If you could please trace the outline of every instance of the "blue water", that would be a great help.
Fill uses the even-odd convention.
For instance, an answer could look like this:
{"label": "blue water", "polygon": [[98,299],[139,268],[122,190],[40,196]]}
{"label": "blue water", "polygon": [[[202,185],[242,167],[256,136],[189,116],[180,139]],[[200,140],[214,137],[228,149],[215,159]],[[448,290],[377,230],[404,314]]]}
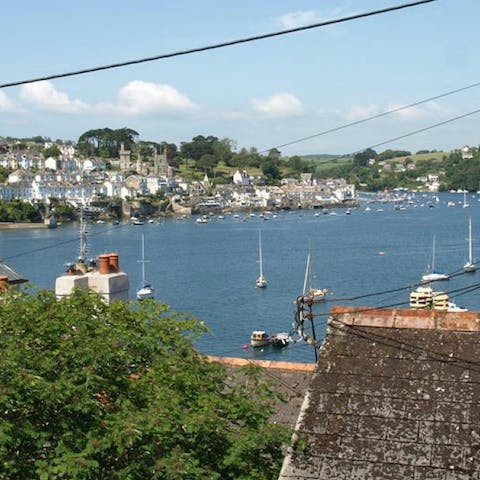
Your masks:
{"label": "blue water", "polygon": [[[317,287],[329,289],[331,303],[316,307],[316,313],[325,314],[316,318],[316,335],[322,337],[328,310],[333,305],[391,306],[403,302],[408,306],[408,291],[397,292],[350,301],[346,298],[405,287],[417,283],[431,261],[433,235],[436,235],[436,268],[451,274],[461,271],[467,257],[468,216],[472,217],[474,247],[480,245],[480,195],[468,195],[470,208],[462,208],[463,194],[442,194],[434,209],[426,205],[432,195],[416,194],[416,205],[410,205],[404,210],[395,210],[393,204],[372,204],[367,212],[364,204],[347,215],[343,209],[334,210],[334,214],[319,214],[318,210],[282,212],[266,221],[257,216],[235,218],[227,213],[224,219],[212,218],[208,224],[197,224],[194,218],[183,220],[167,219],[158,224],[146,224],[142,226],[98,224],[89,226],[88,244],[91,256],[109,252],[119,252],[121,269],[129,274],[132,300],[141,280],[141,232],[145,234],[146,277],[156,289],[156,298],[170,305],[173,310],[187,312],[204,321],[211,331],[196,343],[200,351],[214,355],[306,362],[315,361],[312,347],[300,342],[281,350],[265,349],[261,350],[243,349],[252,330],[289,331],[294,320],[294,300],[302,291],[307,253],[310,246]],[[64,272],[66,262],[74,260],[78,253],[78,223],[51,230],[24,230],[0,231],[0,256],[37,288],[54,288],[55,278]],[[480,283],[480,271],[435,284],[435,290],[450,291]],[[258,230],[262,232],[264,274],[268,281],[267,289],[255,289],[255,279],[258,273]],[[455,302],[472,310],[480,310],[480,295],[475,291],[453,298]],[[455,207],[447,207],[448,199],[458,202]]]}

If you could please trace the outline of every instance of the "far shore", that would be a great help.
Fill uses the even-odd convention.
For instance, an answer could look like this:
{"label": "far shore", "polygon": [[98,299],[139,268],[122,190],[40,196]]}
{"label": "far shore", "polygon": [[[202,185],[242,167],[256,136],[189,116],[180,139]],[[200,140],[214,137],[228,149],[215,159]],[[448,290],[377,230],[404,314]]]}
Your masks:
{"label": "far shore", "polygon": [[0,230],[7,229],[47,229],[48,227],[47,225],[42,222],[0,222]]}

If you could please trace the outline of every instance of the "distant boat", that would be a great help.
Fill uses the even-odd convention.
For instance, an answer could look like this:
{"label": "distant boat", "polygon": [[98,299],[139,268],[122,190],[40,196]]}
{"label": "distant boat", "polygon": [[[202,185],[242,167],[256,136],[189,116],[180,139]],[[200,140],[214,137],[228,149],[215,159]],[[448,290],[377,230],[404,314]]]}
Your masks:
{"label": "distant boat", "polygon": [[469,235],[468,242],[469,240],[468,255],[468,260],[465,264],[463,268],[465,272],[475,272],[476,270],[476,265],[473,259],[473,245],[472,234],[471,221],[471,217],[469,217]]}
{"label": "distant boat", "polygon": [[463,208],[469,208],[470,206],[468,202],[467,201],[466,195],[466,191],[464,191]]}
{"label": "distant boat", "polygon": [[285,347],[289,345],[292,341],[292,339],[289,333],[285,332],[281,332],[277,333],[271,334],[269,339],[272,346],[273,347]]}
{"label": "distant boat", "polygon": [[148,261],[144,257],[144,235],[142,232],[142,240],[141,244],[142,248],[141,247],[142,258],[138,262],[142,264],[142,280],[141,287],[137,290],[136,295],[137,300],[141,300],[150,299],[154,298],[154,290],[151,284],[147,283],[145,276],[145,265]]}
{"label": "distant boat", "polygon": [[204,215],[202,215],[202,216],[196,219],[196,223],[203,224],[209,223],[208,222],[208,216]]}
{"label": "distant boat", "polygon": [[421,279],[421,283],[427,283],[437,281],[449,280],[449,275],[435,270],[435,234],[433,237],[432,257],[432,261],[427,273],[423,275]]}
{"label": "distant boat", "polygon": [[136,217],[131,217],[131,224],[134,225],[144,225],[145,223],[144,221]]}
{"label": "distant boat", "polygon": [[304,279],[303,290],[303,296],[308,299],[318,301],[324,300],[328,292],[326,288],[319,289],[314,286],[314,275],[312,267],[311,255],[310,248],[309,249],[307,259]]}
{"label": "distant boat", "polygon": [[265,346],[270,344],[270,336],[264,331],[253,331],[250,338],[250,342],[252,347],[260,347]]}
{"label": "distant boat", "polygon": [[54,216],[53,215],[44,219],[44,225],[48,228],[56,228],[57,226],[57,222]]}
{"label": "distant boat", "polygon": [[267,281],[263,274],[263,267],[262,248],[261,235],[261,231],[259,231],[259,275],[256,280],[256,287],[259,288],[265,288],[267,285]]}
{"label": "distant boat", "polygon": [[450,312],[464,312],[468,311],[468,309],[463,307],[457,306],[454,302],[450,301],[448,303],[448,307],[447,311]]}

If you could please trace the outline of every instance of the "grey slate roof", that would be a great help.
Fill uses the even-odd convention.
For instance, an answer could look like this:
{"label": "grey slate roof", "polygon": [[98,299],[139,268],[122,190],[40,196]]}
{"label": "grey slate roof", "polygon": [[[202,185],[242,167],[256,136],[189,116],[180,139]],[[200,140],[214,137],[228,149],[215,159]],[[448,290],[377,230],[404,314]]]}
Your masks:
{"label": "grey slate roof", "polygon": [[410,480],[480,480],[480,313],[456,313],[403,310],[378,310],[361,313],[357,310],[337,307],[332,310],[326,338],[322,346],[317,369],[304,402],[297,426],[297,437],[306,442],[307,448],[299,453],[290,453],[286,458],[279,479],[290,479],[349,480],[353,479]]}

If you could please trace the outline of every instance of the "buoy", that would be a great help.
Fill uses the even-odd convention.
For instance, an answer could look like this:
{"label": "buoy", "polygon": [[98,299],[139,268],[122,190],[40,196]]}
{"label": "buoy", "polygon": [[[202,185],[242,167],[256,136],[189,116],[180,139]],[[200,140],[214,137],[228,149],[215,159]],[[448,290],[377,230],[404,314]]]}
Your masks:
{"label": "buoy", "polygon": [[243,344],[242,348],[245,350],[248,349],[248,345],[247,344]]}

